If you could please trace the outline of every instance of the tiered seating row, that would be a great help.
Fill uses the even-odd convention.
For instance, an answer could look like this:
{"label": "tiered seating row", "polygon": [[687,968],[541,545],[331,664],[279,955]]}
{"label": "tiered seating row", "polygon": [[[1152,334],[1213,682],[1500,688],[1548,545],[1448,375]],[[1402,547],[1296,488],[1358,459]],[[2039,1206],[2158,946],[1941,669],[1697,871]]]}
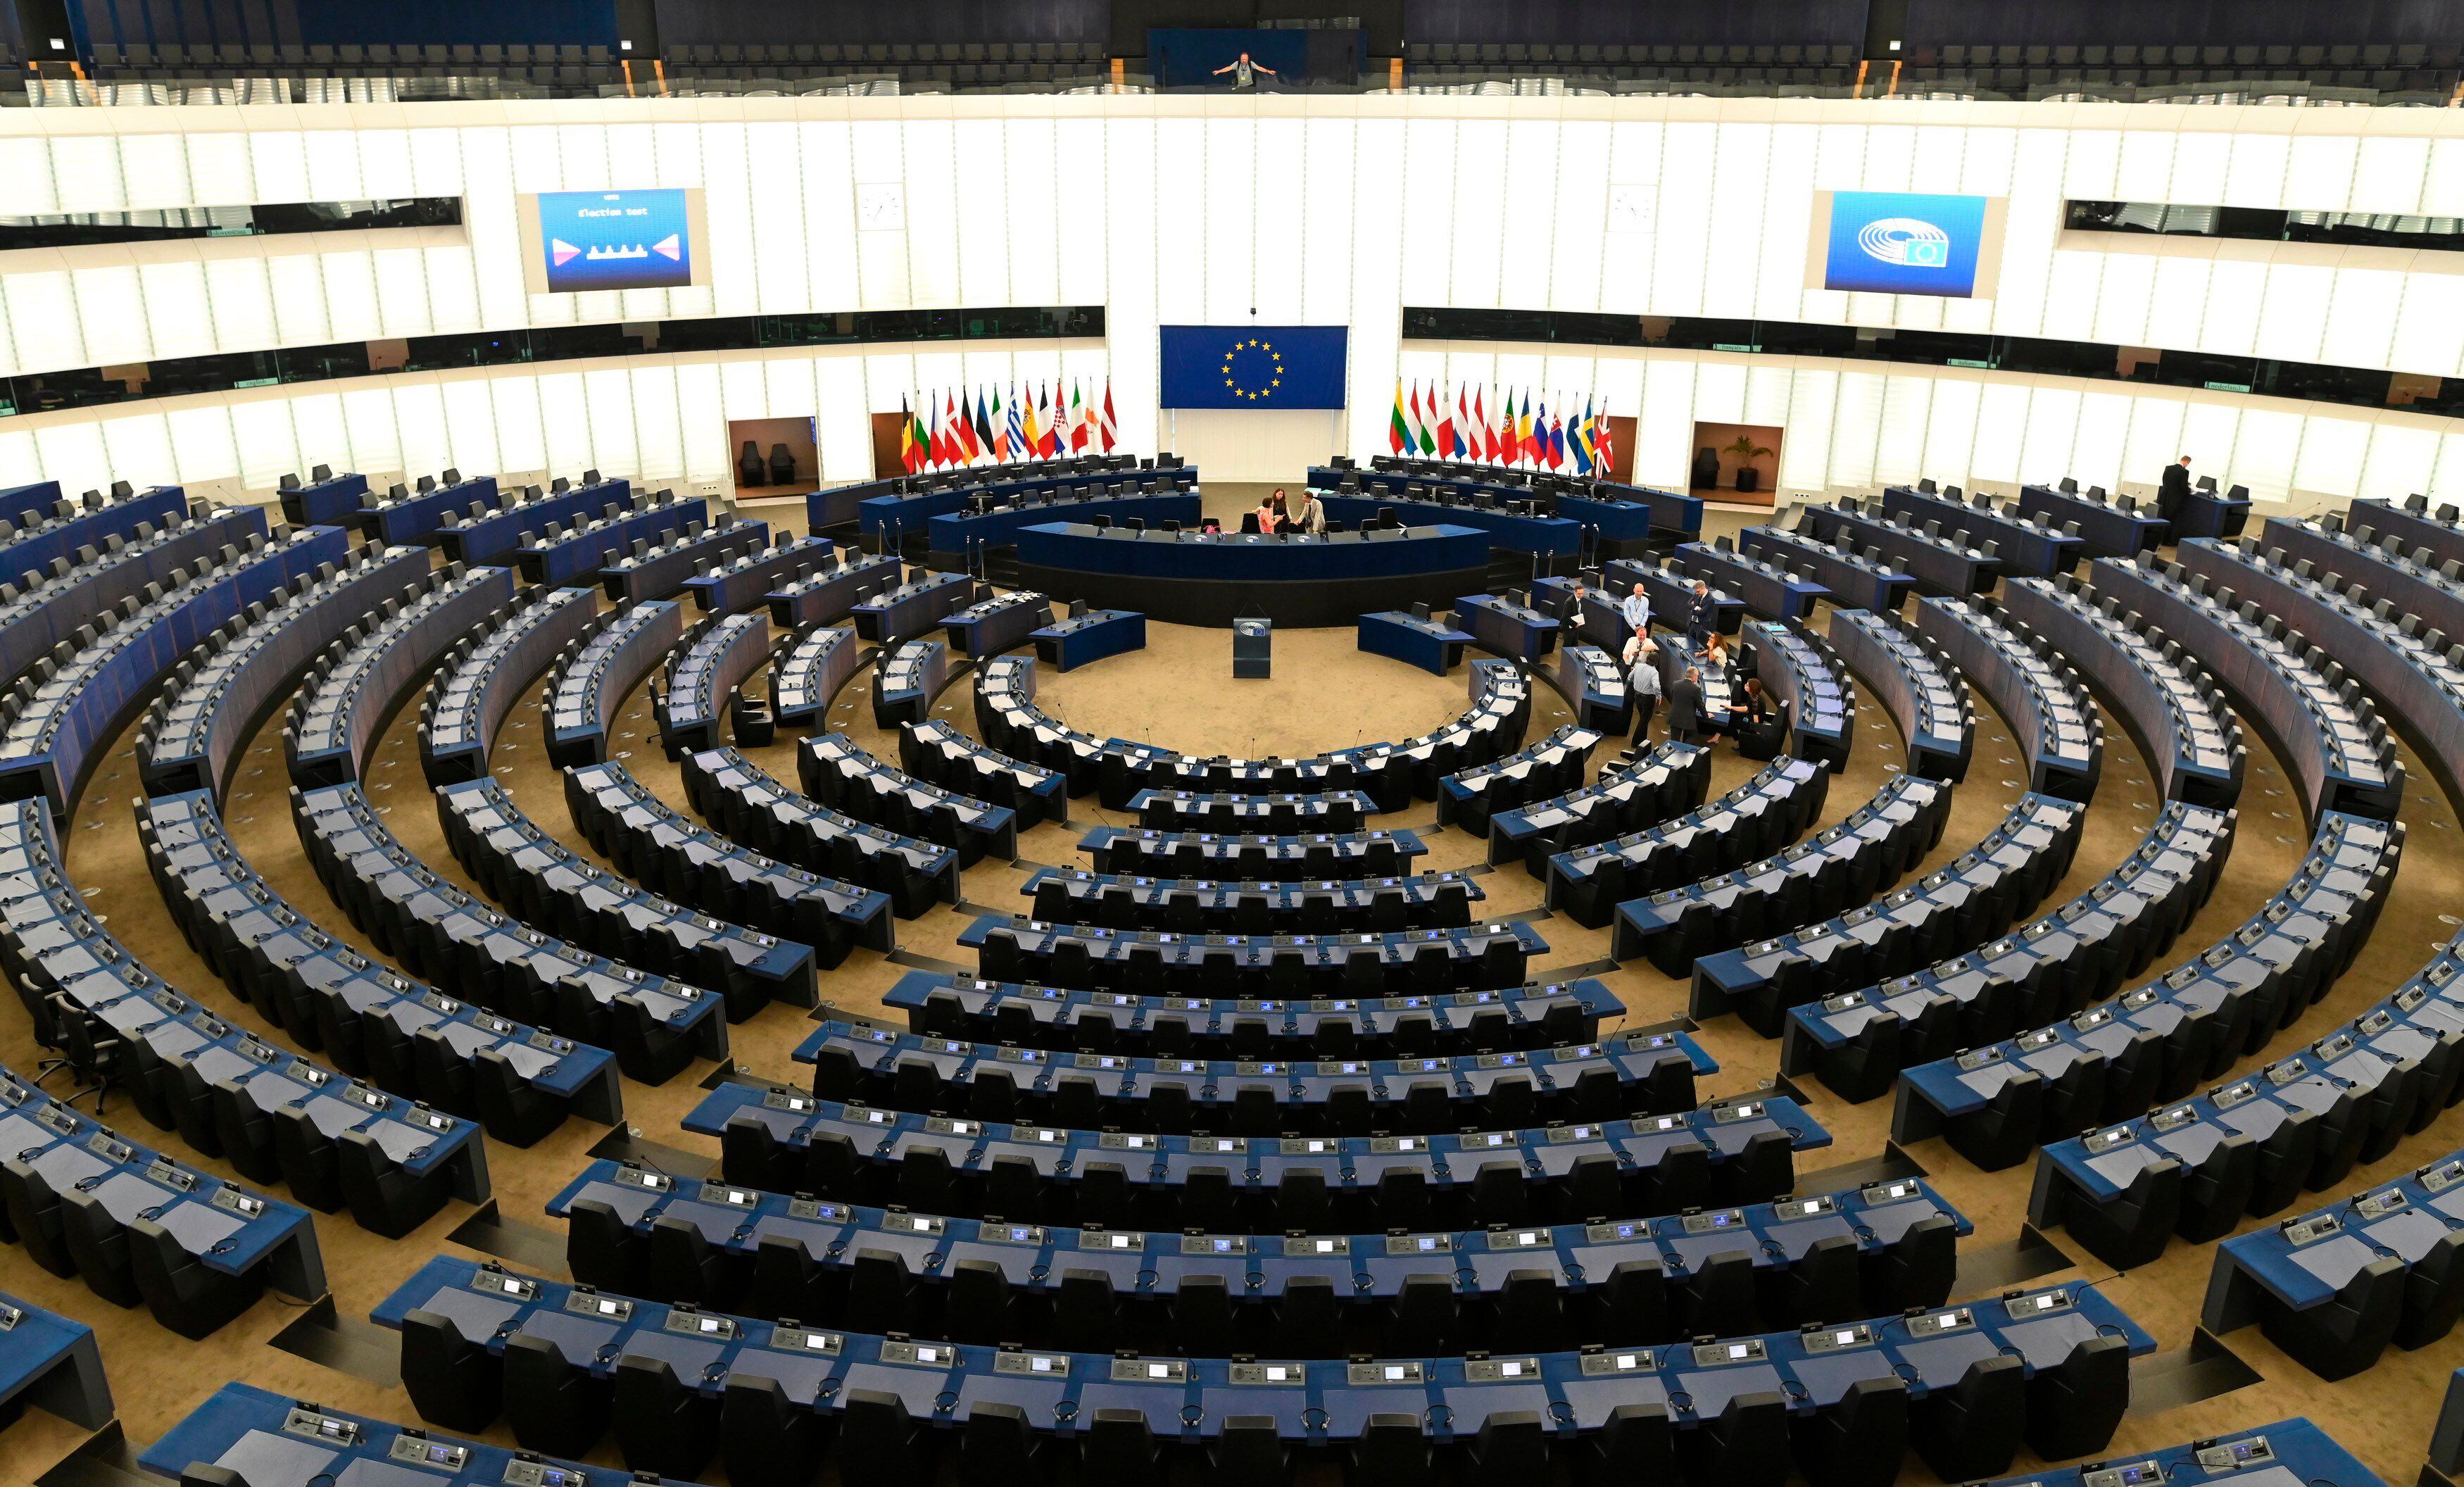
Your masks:
{"label": "tiered seating row", "polygon": [[1858,552],[1844,541],[1818,541],[1804,533],[1762,525],[1745,527],[1738,538],[1742,550],[1783,569],[1794,569],[1827,589],[1835,606],[1887,612],[1899,610],[1915,580],[1910,574],[1897,570],[1878,556]]}
{"label": "tiered seating row", "polygon": [[1222,1131],[1250,1137],[1306,1132],[1334,1135],[1516,1127],[1554,1121],[1676,1113],[1695,1106],[1695,1079],[1718,1066],[1682,1032],[1633,1032],[1598,1043],[1447,1057],[1278,1062],[1079,1054],[971,1043],[861,1024],[825,1022],[794,1051],[796,1061],[814,1064],[813,1092],[825,1099],[911,1110],[961,1111],[991,1121],[1045,1121],[1080,1129],[1120,1126],[1172,1132]]}
{"label": "tiered seating row", "polygon": [[1441,825],[1458,825],[1476,833],[1486,834],[1494,812],[1520,806],[1541,796],[1560,794],[1582,786],[1593,748],[1602,741],[1604,735],[1575,724],[1569,724],[1513,755],[1440,779],[1439,818]]}
{"label": "tiered seating row", "polygon": [[302,1208],[251,1190],[123,1137],[57,1100],[11,1071],[0,1068],[0,1143],[10,1154],[0,1161],[0,1185],[12,1238],[37,1265],[57,1276],[80,1278],[95,1294],[121,1306],[145,1305],[158,1321],[185,1338],[203,1339],[251,1306],[268,1286],[305,1304],[327,1292],[326,1275],[314,1225]]}
{"label": "tiered seating row", "polygon": [[528,581],[559,587],[598,582],[603,568],[638,543],[661,542],[681,534],[690,534],[707,519],[707,502],[700,497],[677,499],[671,491],[661,491],[654,497],[605,507],[592,519],[562,526],[551,520],[538,539],[517,547],[518,565]]}
{"label": "tiered seating row", "polygon": [[949,679],[951,649],[949,643],[938,639],[911,639],[875,658],[872,715],[876,728],[889,732],[928,720],[933,700]]}
{"label": "tiered seating row", "polygon": [[716,1180],[697,1181],[602,1160],[588,1166],[547,1206],[568,1224],[567,1261],[577,1280],[624,1294],[927,1338],[1202,1356],[1329,1358],[1660,1343],[1942,1304],[1953,1282],[1954,1240],[1972,1232],[1967,1220],[1915,1178],[1705,1212],[1553,1226],[1411,1233],[1299,1232],[1272,1237],[1095,1230],[923,1214],[781,1195]]}
{"label": "tiered seating row", "polygon": [[869,556],[828,553],[793,577],[786,576],[765,594],[774,624],[786,631],[845,620],[858,604],[900,586],[904,569],[901,560],[894,552]]}
{"label": "tiered seating row", "polygon": [[1427,994],[1521,984],[1529,957],[1548,951],[1547,941],[1529,923],[1487,924],[1369,935],[1186,936],[1157,931],[1119,931],[982,915],[958,936],[958,944],[980,951],[983,974],[994,980],[1031,979],[1114,989],[1188,988],[1183,994],[1224,995],[1250,988],[1276,996],[1370,996],[1408,990]]}
{"label": "tiered seating row", "polygon": [[851,630],[816,627],[803,632],[773,654],[771,679],[771,708],[776,725],[808,730],[822,727],[833,699],[868,658]]}
{"label": "tiered seating row", "polygon": [[1200,1053],[1257,1060],[1303,1052],[1336,1057],[1361,1055],[1423,1056],[1442,1051],[1530,1048],[1591,1041],[1626,1009],[1597,979],[1476,989],[1435,995],[1309,999],[1186,998],[1018,984],[916,971],[904,975],[884,997],[886,1007],[905,1011],[915,1032],[1016,1045],[1182,1056]]}
{"label": "tiered seating row", "polygon": [[1908,769],[1921,777],[1955,783],[1964,779],[1973,751],[1974,712],[1966,684],[1949,658],[1890,616],[1861,610],[1833,610],[1828,633],[1832,653],[1865,682],[1895,721],[1907,745]]}
{"label": "tiered seating row", "polygon": [[2099,593],[2067,577],[2057,581],[2013,580],[2003,594],[2005,610],[2101,685],[2138,736],[2165,798],[2227,809],[2238,799],[2247,760],[2240,725],[2217,685],[2180,642],[2144,624],[2130,624],[2118,599]]}
{"label": "tiered seating row", "polygon": [[601,615],[593,625],[585,602],[583,616],[567,622],[576,626],[556,662],[541,704],[549,763],[560,768],[595,763],[608,756],[608,734],[622,701],[639,681],[667,658],[684,633],[685,611],[673,601],[654,600]]}
{"label": "tiered seating row", "polygon": [[963,865],[986,856],[1005,860],[1016,856],[1018,821],[1012,810],[930,785],[881,762],[839,733],[803,739],[798,749],[799,776],[806,793],[824,804],[862,819],[957,849]]}
{"label": "tiered seating row", "polygon": [[1434,800],[1441,778],[1506,756],[1521,746],[1529,715],[1529,683],[1510,661],[1477,660],[1468,669],[1469,708],[1460,717],[1428,736],[1349,748],[1308,759],[1199,758],[1119,740],[1100,741],[1058,721],[1034,704],[1036,666],[1031,656],[1004,655],[978,668],[976,704],[979,731],[990,746],[1004,755],[1065,775],[1072,796],[1095,790],[1106,810],[1126,810],[1139,790],[1360,791],[1382,812],[1398,810],[1415,797]]}
{"label": "tiered seating row", "polygon": [[179,995],[101,925],[68,878],[47,803],[33,797],[12,803],[0,815],[0,853],[23,866],[8,879],[0,911],[0,960],[45,1045],[57,1048],[85,1074],[97,1073],[97,1052],[117,1040],[123,1079],[140,1112],[205,1154],[221,1157],[253,1183],[284,1182],[299,1200],[325,1212],[348,1208],[355,1220],[377,1233],[400,1236],[438,1210],[450,1194],[476,1204],[490,1194],[487,1168],[476,1124],[384,1092],[281,1051]]}
{"label": "tiered seating row", "polygon": [[[386,664],[405,683],[443,643],[451,647],[438,665],[423,701],[419,732],[423,774],[431,787],[485,777],[496,734],[534,677],[592,624],[596,606],[588,588],[513,591],[510,569],[473,569],[474,593],[437,606],[418,618],[419,637],[399,646]],[[378,693],[375,709],[346,695],[342,703],[366,716],[355,728],[354,759],[373,737],[397,684]],[[295,766],[294,779],[303,785],[337,783],[358,774],[303,775]]]}
{"label": "tiered seating row", "polygon": [[1813,763],[1782,757],[1740,787],[1683,817],[1617,838],[1557,854],[1547,861],[1547,906],[1591,928],[1609,924],[1619,902],[1705,877],[1771,853],[1798,836],[1820,812],[1827,794],[1829,772]]}
{"label": "tiered seating row", "polygon": [[152,585],[169,585],[173,571],[201,572],[223,547],[237,547],[269,533],[264,510],[253,506],[191,512],[176,506],[165,517],[160,531],[151,521],[138,520],[79,546],[100,549],[92,561],[53,560],[30,584],[22,571],[18,582],[0,584],[0,680],[14,679],[84,627]]}
{"label": "tiered seating row", "polygon": [[592,471],[578,487],[559,477],[548,495],[528,487],[522,499],[474,515],[446,511],[436,531],[437,541],[449,559],[472,564],[500,562],[535,543],[554,525],[576,520],[586,521],[618,512],[631,504],[631,484],[624,478],[602,479]]}
{"label": "tiered seating row", "polygon": [[340,570],[319,566],[215,632],[177,669],[171,685],[159,694],[141,728],[137,745],[141,782],[149,795],[209,788],[218,800],[256,724],[325,646],[328,638],[372,620],[380,624],[436,588],[450,587],[463,577],[459,570],[431,571],[425,549],[360,547],[346,556]]}
{"label": "tiered seating row", "polygon": [[1302,836],[1201,834],[1135,828],[1098,827],[1080,841],[1080,848],[1091,854],[1098,872],[1164,877],[1194,877],[1221,880],[1298,881],[1382,877],[1407,872],[1410,861],[1428,851],[1415,832],[1397,830]]}
{"label": "tiered seating row", "polygon": [[2028,795],[1976,846],[1916,883],[1846,911],[1823,922],[1705,957],[1693,964],[1691,1015],[1698,1020],[1733,1011],[1763,1037],[1780,1037],[1793,1009],[1940,960],[1958,946],[1979,944],[2035,908],[2068,871],[2085,820],[2085,807],[2045,796]]}
{"label": "tiered seating row", "polygon": [[841,1105],[782,1086],[723,1083],[685,1119],[686,1130],[721,1139],[725,1180],[754,1187],[956,1216],[997,1212],[1014,1222],[1209,1232],[1368,1232],[1567,1221],[1768,1201],[1792,1191],[1795,1151],[1827,1145],[1832,1138],[1791,1099],[1747,1099],[1650,1119],[1463,1134],[1265,1138],[1076,1131]]}
{"label": "tiered seating row", "polygon": [[498,1012],[613,1051],[626,1076],[649,1083],[663,1082],[697,1057],[724,1057],[728,1042],[721,1000],[695,987],[672,982],[572,946],[499,913],[442,879],[391,836],[357,783],[293,792],[294,820],[308,856],[328,891],[379,949],[430,982],[442,982]]}
{"label": "tiered seating row", "polygon": [[249,539],[245,552],[225,546],[216,566],[192,578],[175,568],[172,585],[123,599],[99,631],[81,628],[63,659],[39,661],[0,704],[0,799],[40,795],[61,812],[76,798],[99,750],[109,744],[148,691],[208,635],[283,592],[295,579],[341,563],[347,555],[346,536],[340,528],[277,529],[269,540]]}
{"label": "tiered seating row", "polygon": [[1033,898],[1036,920],[1128,929],[1161,929],[1188,933],[1235,932],[1246,934],[1354,932],[1467,925],[1471,903],[1486,899],[1477,880],[1460,871],[1348,881],[1249,882],[1096,874],[1081,869],[1039,868],[1030,874],[1020,890]]}
{"label": "tiered seating row", "polygon": [[1816,542],[1855,548],[1909,575],[1918,593],[1960,599],[1991,590],[2002,569],[1997,543],[1988,538],[1982,546],[1971,545],[1967,528],[1955,525],[1944,536],[1942,520],[1929,516],[1898,520],[1884,507],[1872,510],[1853,498],[1833,505],[1808,505],[1800,516],[1799,535]]}
{"label": "tiered seating row", "polygon": [[573,1113],[608,1125],[623,1119],[617,1072],[607,1053],[499,1016],[391,971],[343,945],[275,893],[230,841],[210,791],[150,798],[139,807],[139,832],[156,883],[189,946],[229,984],[304,1047],[323,1052],[344,1070],[388,1090],[480,1122],[491,1136],[516,1145],[529,1146]]}
{"label": "tiered seating row", "polygon": [[1859,1102],[1889,1092],[1903,1068],[1994,1042],[2108,994],[2164,952],[2205,902],[2231,851],[2235,813],[2174,802],[2166,806],[2131,854],[2093,887],[2015,933],[1916,972],[1790,1010],[1782,1049],[1781,1071],[1792,1076],[1812,1074],[1844,1099]]}
{"label": "tiered seating row", "polygon": [[722,514],[707,529],[695,523],[655,544],[641,537],[599,569],[599,578],[608,599],[621,605],[679,592],[691,580],[766,551],[772,535],[765,522],[737,520],[733,514]]}
{"label": "tiered seating row", "polygon": [[[288,772],[294,782],[307,787],[359,779],[385,723],[415,678],[458,639],[491,625],[517,601],[511,570],[499,567],[460,568],[457,564],[410,603],[363,633],[345,633],[313,663],[295,698],[283,733]],[[485,699],[466,685],[431,690],[422,717],[422,760],[433,780],[440,753],[469,750],[481,732]],[[438,690],[451,691],[452,701],[440,705]]]}
{"label": "tiered seating row", "polygon": [[693,809],[737,841],[804,869],[887,893],[898,917],[914,918],[936,901],[956,902],[961,895],[959,858],[957,849],[907,836],[850,817],[788,789],[732,748],[687,754],[680,771]]}
{"label": "tiered seating row", "polygon": [[2050,528],[2020,513],[2015,502],[1996,506],[1990,495],[1981,492],[1968,499],[1956,485],[1938,490],[1929,477],[1913,486],[1884,486],[1879,508],[1882,516],[1905,528],[1921,529],[1932,523],[1951,532],[1955,540],[1963,530],[1980,548],[1991,543],[2005,577],[2056,577],[2069,574],[2078,563],[2083,542],[2075,534]]}
{"label": "tiered seating row", "polygon": [[718,746],[721,726],[740,683],[760,670],[771,654],[772,640],[766,616],[755,610],[712,617],[698,626],[668,658],[664,691],[654,711],[662,747],[672,761],[686,753]]}
{"label": "tiered seating row", "polygon": [[539,829],[493,777],[437,789],[438,819],[453,855],[489,895],[530,922],[544,924],[586,946],[664,974],[710,986],[721,992],[731,1021],[740,1021],[774,998],[808,1008],[814,1003],[816,947],[699,914],[594,865]]}
{"label": "tiered seating row", "polygon": [[782,529],[771,532],[771,546],[740,553],[680,581],[682,588],[693,596],[697,609],[704,613],[732,613],[765,604],[774,591],[839,560],[835,545],[829,539],[810,536],[793,536]]}
{"label": "tiered seating row", "polygon": [[773,860],[685,818],[641,784],[620,761],[565,770],[565,795],[572,817],[591,844],[622,871],[695,907],[814,947],[816,963],[825,969],[839,965],[857,943],[886,953],[893,944],[890,895]]}
{"label": "tiered seating row", "polygon": [[1489,820],[1487,860],[1492,866],[1519,860],[1529,875],[1545,878],[1548,860],[1555,854],[1653,827],[1702,805],[1710,776],[1710,752],[1702,746],[1671,741],[1646,750],[1630,750],[1605,767],[1592,784],[1545,800],[1493,812]]}
{"label": "tiered seating row", "polygon": [[2404,835],[2399,825],[2331,813],[2325,816],[2297,875],[2238,930],[2153,983],[2042,1029],[1911,1069],[1903,1077],[1894,1129],[1904,1142],[1941,1133],[1967,1158],[1987,1169],[2007,1166],[2060,1133],[2122,1120],[2182,1093],[2260,1049],[2327,988],[2366,938],[2393,877]]}
{"label": "tiered seating row", "polygon": [[422,476],[416,494],[397,484],[382,499],[367,494],[361,499],[355,523],[373,541],[389,544],[418,543],[436,545],[436,535],[450,516],[470,520],[503,507],[506,498],[495,476],[458,478],[458,471],[447,470],[442,483]]}
{"label": "tiered seating row", "polygon": [[2034,633],[1985,603],[1947,598],[1921,598],[1916,603],[1917,628],[1995,708],[2009,724],[2028,765],[2028,786],[2033,791],[2083,802],[2092,798],[2101,774],[2103,723],[2078,674],[2057,655],[2046,655]]}
{"label": "tiered seating row", "polygon": [[1023,831],[1047,820],[1067,823],[1067,782],[1054,772],[1004,757],[946,721],[931,720],[900,727],[900,762],[909,774],[932,784],[1006,807],[1015,813]]}
{"label": "tiered seating row", "polygon": [[1680,976],[1705,955],[1805,925],[1870,899],[1915,866],[1939,843],[1949,810],[1951,787],[1903,773],[1892,776],[1871,800],[1833,827],[1726,875],[1618,903],[1611,954],[1619,960],[1645,957],[1665,975]]}
{"label": "tiered seating row", "polygon": [[1754,620],[1744,626],[1743,636],[1749,669],[1761,679],[1789,719],[1787,752],[1795,757],[1829,766],[1836,773],[1846,768],[1855,739],[1856,699],[1839,658],[1827,643],[1801,622],[1781,623]]}

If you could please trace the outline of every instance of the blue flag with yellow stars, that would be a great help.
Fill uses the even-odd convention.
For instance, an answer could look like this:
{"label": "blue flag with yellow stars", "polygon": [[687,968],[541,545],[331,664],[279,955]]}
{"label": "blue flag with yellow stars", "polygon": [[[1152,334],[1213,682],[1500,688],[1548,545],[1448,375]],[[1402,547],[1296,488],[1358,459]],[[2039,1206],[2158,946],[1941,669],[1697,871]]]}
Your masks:
{"label": "blue flag with yellow stars", "polygon": [[1221,326],[1167,324],[1160,327],[1160,407],[1169,409],[1332,410],[1344,408],[1348,328],[1310,326]]}

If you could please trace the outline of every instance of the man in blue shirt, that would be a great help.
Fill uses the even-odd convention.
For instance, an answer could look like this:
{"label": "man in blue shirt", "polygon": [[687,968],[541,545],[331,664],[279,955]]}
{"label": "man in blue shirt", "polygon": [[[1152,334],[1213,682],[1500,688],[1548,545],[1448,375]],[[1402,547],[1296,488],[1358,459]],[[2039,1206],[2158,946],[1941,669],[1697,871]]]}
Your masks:
{"label": "man in blue shirt", "polygon": [[1631,593],[1619,602],[1620,613],[1628,631],[1647,631],[1651,614],[1650,604],[1643,585],[1639,582],[1632,586]]}

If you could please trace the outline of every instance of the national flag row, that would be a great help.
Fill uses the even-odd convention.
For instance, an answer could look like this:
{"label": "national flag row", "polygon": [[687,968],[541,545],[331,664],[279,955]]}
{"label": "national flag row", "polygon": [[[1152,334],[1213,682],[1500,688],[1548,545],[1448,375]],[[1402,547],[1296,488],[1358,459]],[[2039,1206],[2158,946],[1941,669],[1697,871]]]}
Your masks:
{"label": "national flag row", "polygon": [[1582,411],[1567,415],[1573,401],[1561,396],[1557,414],[1527,388],[1517,396],[1515,389],[1457,384],[1450,396],[1440,384],[1412,384],[1398,383],[1389,432],[1390,451],[1395,455],[1556,471],[1570,468],[1575,476],[1608,477],[1614,467],[1613,436],[1605,405],[1586,394]]}
{"label": "national flag row", "polygon": [[901,456],[909,475],[944,467],[1024,461],[1113,452],[1119,439],[1109,377],[1097,401],[1073,379],[1066,390],[1059,383],[1037,385],[1023,395],[1013,383],[1005,399],[998,387],[945,390],[902,401]]}

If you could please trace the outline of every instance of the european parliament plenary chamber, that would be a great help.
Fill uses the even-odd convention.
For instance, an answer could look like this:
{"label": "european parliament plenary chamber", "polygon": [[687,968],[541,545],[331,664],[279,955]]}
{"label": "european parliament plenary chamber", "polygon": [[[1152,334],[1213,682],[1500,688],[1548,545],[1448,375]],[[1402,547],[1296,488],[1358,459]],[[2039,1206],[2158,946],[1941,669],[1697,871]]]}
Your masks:
{"label": "european parliament plenary chamber", "polygon": [[2464,1469],[2464,978],[2449,887],[2464,870],[2464,323],[2452,301],[2464,234],[2464,13],[2434,8],[1915,7],[1827,0],[1776,12],[1389,0],[1327,16],[1116,0],[781,8],[717,0],[455,7],[0,3],[0,1481],[225,1487],[1292,1483],[2431,1487]]}

